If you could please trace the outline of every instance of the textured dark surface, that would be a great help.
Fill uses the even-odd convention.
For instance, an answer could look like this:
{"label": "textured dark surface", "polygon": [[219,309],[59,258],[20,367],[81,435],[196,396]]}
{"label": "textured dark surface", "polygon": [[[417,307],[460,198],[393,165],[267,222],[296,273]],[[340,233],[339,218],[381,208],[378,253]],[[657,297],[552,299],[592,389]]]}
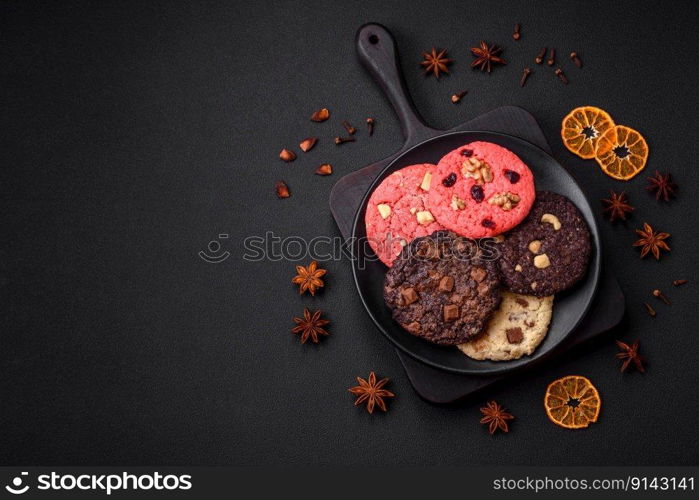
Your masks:
{"label": "textured dark surface", "polygon": [[[391,309],[393,319],[414,335],[441,345],[453,345],[465,342],[480,334],[500,301],[500,277],[496,262],[485,258],[484,250],[492,255],[494,243],[488,248],[481,249],[478,242],[459,237],[454,232],[438,231],[431,235],[415,239],[405,247],[386,274],[384,288],[385,304]],[[447,319],[443,309],[452,306],[459,312],[451,319]],[[451,283],[442,287],[443,278],[451,278]],[[404,296],[410,288],[415,296]]]}
{"label": "textured dark surface", "polygon": [[[7,464],[381,464],[697,464],[699,437],[692,429],[699,414],[696,324],[697,241],[693,219],[696,164],[697,69],[687,57],[697,51],[697,10],[689,3],[585,2],[490,3],[460,2],[321,2],[272,3],[261,9],[243,2],[103,5],[3,3],[0,11],[3,146],[0,150],[2,202],[0,353],[0,462]],[[329,261],[327,286],[317,297],[299,297],[291,283],[294,261],[242,262],[243,238],[272,231],[281,237],[339,235],[326,206],[330,185],[337,177],[395,152],[404,141],[388,103],[355,60],[354,33],[366,21],[384,22],[396,36],[412,97],[430,125],[445,129],[504,104],[519,104],[535,114],[560,161],[574,171],[593,200],[625,188],[636,210],[626,224],[602,224],[606,262],[614,268],[628,299],[629,314],[616,332],[454,407],[434,407],[415,395],[390,344],[377,333],[355,294],[348,261]],[[598,105],[645,135],[651,150],[648,169],[626,184],[609,179],[591,162],[572,157],[559,141],[559,123],[571,108],[586,104]],[[603,406],[599,422],[582,432],[566,431],[548,423],[540,401],[549,381],[566,374],[588,375],[600,390]],[[386,416],[354,408],[347,388],[371,370],[393,379],[388,388],[397,394]],[[305,305],[327,311],[331,336],[318,346],[300,345],[289,329]],[[633,230],[645,221],[671,234],[671,252],[660,261],[639,260]],[[468,48],[482,39],[503,45],[508,64],[487,75],[470,71]],[[478,424],[478,406],[494,398],[516,415],[510,434],[492,437]],[[649,368],[645,374],[619,374],[612,338],[639,340]],[[419,74],[420,51],[443,45],[456,60],[451,75],[437,81]],[[643,188],[655,168],[672,172],[681,189],[672,204],[657,203]],[[532,59],[542,46],[555,46],[571,84],[565,86]],[[322,137],[315,149],[288,165],[278,160],[279,151],[310,135]],[[232,255],[219,265],[207,264],[196,255],[221,233],[230,235],[220,243]],[[341,133],[340,118],[359,126],[358,143],[334,147],[330,139]],[[272,186],[279,177],[289,182],[293,197],[277,201]],[[332,120],[320,125],[307,120],[312,110],[329,106]],[[368,115],[376,117],[376,133],[369,140],[361,124]],[[585,64],[581,71],[561,57],[575,49]],[[333,163],[333,177],[313,176],[318,163]],[[673,300],[667,307],[649,295],[658,286]],[[641,301],[650,301],[659,312],[655,320],[647,317]],[[524,64],[534,71],[524,88],[518,86]],[[458,106],[448,96],[467,87],[469,93]],[[522,40],[510,39],[513,23],[522,23]],[[671,280],[690,279],[683,288],[672,288]]]}
{"label": "textured dark surface", "polygon": [[[555,294],[570,288],[584,276],[587,270],[590,252],[590,233],[583,217],[573,203],[563,196],[548,192],[538,192],[534,206],[524,221],[505,236],[505,240],[501,246],[502,256],[498,261],[504,281],[508,288],[516,293],[531,294],[540,297]],[[547,255],[549,262],[548,268],[537,268],[534,264],[535,255]],[[561,227],[556,230],[550,222],[542,222],[542,217],[546,214],[555,215]],[[532,252],[529,247],[532,241],[541,242],[538,252]]]}

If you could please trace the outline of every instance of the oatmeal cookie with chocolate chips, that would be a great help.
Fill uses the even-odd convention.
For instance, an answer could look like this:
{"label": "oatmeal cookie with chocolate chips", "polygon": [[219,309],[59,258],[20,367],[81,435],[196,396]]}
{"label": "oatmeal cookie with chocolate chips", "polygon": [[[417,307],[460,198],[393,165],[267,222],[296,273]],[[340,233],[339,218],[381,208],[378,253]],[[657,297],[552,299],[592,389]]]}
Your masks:
{"label": "oatmeal cookie with chocolate chips", "polygon": [[502,252],[499,264],[504,283],[509,290],[516,293],[534,295],[540,297],[556,294],[571,287],[581,279],[586,273],[591,252],[591,245],[589,228],[576,206],[567,197],[551,192],[538,192],[532,210],[522,223],[505,235],[505,240],[499,247]]}
{"label": "oatmeal cookie with chocolate chips", "polygon": [[497,266],[491,255],[476,242],[447,231],[437,231],[430,235],[417,238],[405,247],[386,274],[384,286],[384,297],[386,305],[391,309],[393,317],[402,327],[412,334],[434,343],[444,345],[456,345],[467,341],[479,335],[500,303],[500,280]]}

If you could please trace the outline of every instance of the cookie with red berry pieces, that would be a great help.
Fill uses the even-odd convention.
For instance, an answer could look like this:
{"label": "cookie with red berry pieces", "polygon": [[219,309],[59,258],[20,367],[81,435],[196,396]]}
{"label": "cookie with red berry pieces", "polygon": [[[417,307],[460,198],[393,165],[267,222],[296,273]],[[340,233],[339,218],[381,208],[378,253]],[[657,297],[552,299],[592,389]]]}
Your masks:
{"label": "cookie with red berry pieces", "polygon": [[429,210],[440,224],[458,234],[472,238],[492,237],[500,234],[516,226],[527,216],[535,198],[534,178],[530,169],[517,155],[505,148],[490,142],[479,141],[467,144],[452,151],[443,157],[438,164],[427,201]]}

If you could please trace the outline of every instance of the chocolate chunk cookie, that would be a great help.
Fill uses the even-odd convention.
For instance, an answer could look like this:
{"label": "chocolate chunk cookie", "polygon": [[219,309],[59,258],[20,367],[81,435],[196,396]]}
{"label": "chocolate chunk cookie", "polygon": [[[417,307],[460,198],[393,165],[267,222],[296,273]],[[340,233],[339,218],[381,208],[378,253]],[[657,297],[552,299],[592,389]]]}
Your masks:
{"label": "chocolate chunk cookie", "polygon": [[504,291],[499,309],[495,312],[483,334],[476,339],[458,346],[462,352],[473,359],[480,360],[506,361],[516,359],[533,353],[546,336],[552,315],[554,296],[543,297],[515,294],[511,292]]}
{"label": "chocolate chunk cookie", "polygon": [[571,287],[585,275],[591,251],[590,234],[587,224],[574,204],[564,196],[549,192],[539,192],[531,211],[525,220],[518,226],[505,235],[505,240],[499,247],[502,253],[499,264],[503,280],[510,291],[542,297],[555,294]]}
{"label": "chocolate chunk cookie", "polygon": [[393,318],[407,331],[426,340],[443,345],[455,345],[465,342],[481,333],[500,302],[500,280],[496,262],[481,249],[476,241],[465,238],[448,231],[437,231],[430,235],[417,238],[405,247],[386,274],[384,286],[385,303],[392,311]]}

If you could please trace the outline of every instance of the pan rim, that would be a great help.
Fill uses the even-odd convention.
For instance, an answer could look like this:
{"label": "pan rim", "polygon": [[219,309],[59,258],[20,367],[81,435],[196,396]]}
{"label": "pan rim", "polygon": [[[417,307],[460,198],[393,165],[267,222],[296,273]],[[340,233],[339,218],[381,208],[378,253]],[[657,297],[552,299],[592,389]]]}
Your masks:
{"label": "pan rim", "polygon": [[467,134],[478,134],[512,140],[534,149],[560,166],[562,170],[571,180],[576,189],[580,191],[592,215],[590,220],[586,220],[590,226],[594,251],[594,255],[588,271],[592,280],[592,291],[583,307],[582,312],[561,338],[544,353],[536,356],[536,352],[524,363],[513,366],[507,366],[508,362],[499,362],[498,366],[481,369],[463,368],[452,367],[435,361],[424,356],[413,352],[405,346],[397,342],[372,312],[359,284],[357,264],[357,259],[352,259],[352,272],[354,283],[364,308],[380,332],[397,348],[414,359],[434,368],[456,374],[479,376],[488,376],[504,374],[528,368],[549,358],[556,350],[576,329],[587,315],[598,290],[599,280],[601,273],[601,240],[597,223],[594,213],[585,193],[575,177],[549,153],[537,145],[515,136],[499,132],[483,130],[459,130],[436,135],[428,138],[400,152],[385,166],[372,182],[362,198],[353,220],[351,236],[354,245],[357,240],[357,232],[358,224],[363,223],[360,218],[370,195],[387,172],[394,168],[395,164],[411,152],[429,143],[443,138]]}

